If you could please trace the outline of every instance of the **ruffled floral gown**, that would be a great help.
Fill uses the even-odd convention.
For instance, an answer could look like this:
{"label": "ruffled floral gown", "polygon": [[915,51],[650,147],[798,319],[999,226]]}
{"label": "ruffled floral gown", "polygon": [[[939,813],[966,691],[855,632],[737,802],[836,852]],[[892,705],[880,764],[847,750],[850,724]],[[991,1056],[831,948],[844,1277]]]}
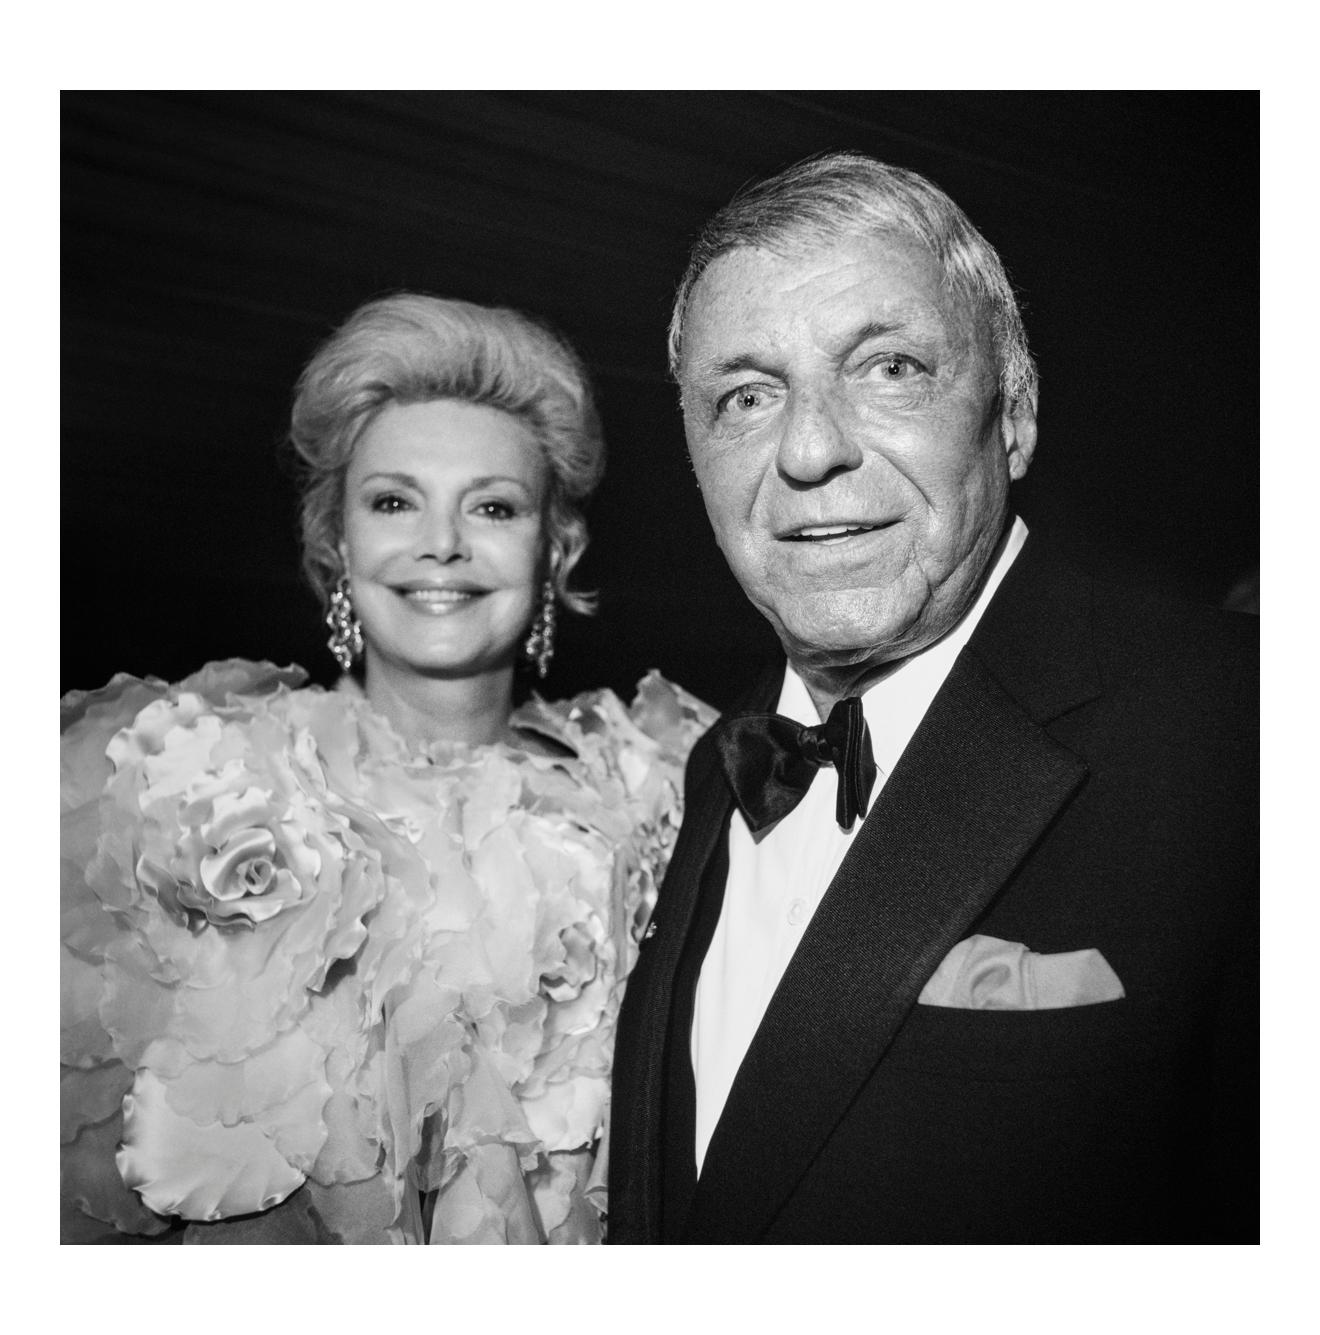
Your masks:
{"label": "ruffled floral gown", "polygon": [[609,691],[523,706],[513,722],[548,738],[562,756],[511,746],[410,746],[354,690],[305,688],[302,670],[229,660],[175,685],[118,675],[106,688],[62,701],[62,1235],[64,1242],[589,1243],[601,1240],[610,1064],[617,1008],[680,820],[683,761],[714,712],[652,673],[627,708]]}

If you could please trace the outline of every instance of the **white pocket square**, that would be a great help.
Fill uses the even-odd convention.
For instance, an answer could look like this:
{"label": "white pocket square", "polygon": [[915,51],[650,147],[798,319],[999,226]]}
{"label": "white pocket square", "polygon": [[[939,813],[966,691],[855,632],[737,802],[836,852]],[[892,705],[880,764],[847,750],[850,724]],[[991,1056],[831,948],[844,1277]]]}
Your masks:
{"label": "white pocket square", "polygon": [[919,1004],[958,1008],[1016,1010],[1052,1009],[1089,1005],[1123,998],[1125,993],[1122,983],[1097,949],[1040,955],[1020,943],[975,934],[954,946],[935,971],[918,998]]}

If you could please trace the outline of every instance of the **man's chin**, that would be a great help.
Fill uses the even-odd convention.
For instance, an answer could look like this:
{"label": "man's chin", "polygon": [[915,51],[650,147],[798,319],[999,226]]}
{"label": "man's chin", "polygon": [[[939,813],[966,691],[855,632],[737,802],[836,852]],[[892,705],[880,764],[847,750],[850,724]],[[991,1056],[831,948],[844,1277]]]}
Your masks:
{"label": "man's chin", "polygon": [[914,588],[826,593],[790,599],[771,609],[763,608],[793,665],[827,671],[880,665],[906,658],[930,646],[954,626],[974,599],[975,586],[961,580],[948,580],[935,588],[923,580]]}
{"label": "man's chin", "polygon": [[792,619],[775,624],[780,641],[790,661],[795,667],[822,670],[857,668],[876,666],[915,651],[916,645],[910,644],[918,617],[896,618],[892,614],[864,617],[814,619],[810,618]]}

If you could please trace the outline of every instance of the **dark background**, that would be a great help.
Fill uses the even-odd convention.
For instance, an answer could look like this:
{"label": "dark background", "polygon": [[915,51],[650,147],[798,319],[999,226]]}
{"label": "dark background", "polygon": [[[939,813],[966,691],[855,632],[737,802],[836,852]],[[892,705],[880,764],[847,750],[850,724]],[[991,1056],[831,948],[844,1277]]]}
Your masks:
{"label": "dark background", "polygon": [[554,696],[601,684],[625,691],[652,665],[719,705],[775,642],[740,594],[713,543],[688,465],[663,345],[670,300],[695,231],[740,185],[823,149],[856,148],[925,173],[949,192],[1002,254],[1019,291],[1042,378],[1039,452],[1017,500],[1025,519],[1093,570],[1214,604],[1258,558],[1258,99],[1255,93],[69,93],[63,96],[62,689],[99,685],[117,670],[179,678],[207,659],[234,655],[304,663],[321,682],[334,678],[317,607],[299,579],[294,492],[278,456],[295,378],[319,341],[362,300],[401,288],[521,307],[546,319],[574,341],[594,373],[611,458],[591,511],[593,542],[578,580],[602,591],[601,616],[570,622],[544,690]]}

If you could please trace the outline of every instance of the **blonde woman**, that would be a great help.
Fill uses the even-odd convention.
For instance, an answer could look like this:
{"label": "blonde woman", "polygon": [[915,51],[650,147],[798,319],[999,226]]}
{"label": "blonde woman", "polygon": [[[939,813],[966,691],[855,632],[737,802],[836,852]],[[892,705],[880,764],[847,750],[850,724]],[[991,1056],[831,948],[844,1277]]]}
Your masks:
{"label": "blonde woman", "polygon": [[683,760],[713,713],[653,673],[628,707],[608,691],[514,708],[516,673],[546,676],[560,613],[590,608],[570,580],[587,541],[582,507],[602,475],[603,445],[583,366],[564,342],[521,313],[404,293],[364,305],[318,350],[299,382],[290,436],[303,466],[304,569],[326,603],[329,646],[345,674],[333,692],[307,687],[302,670],[229,660],[176,685],[125,677],[63,701],[63,1235],[66,1241],[572,1243],[601,1240],[605,1179],[603,1145],[615,1016],[679,819]]}

